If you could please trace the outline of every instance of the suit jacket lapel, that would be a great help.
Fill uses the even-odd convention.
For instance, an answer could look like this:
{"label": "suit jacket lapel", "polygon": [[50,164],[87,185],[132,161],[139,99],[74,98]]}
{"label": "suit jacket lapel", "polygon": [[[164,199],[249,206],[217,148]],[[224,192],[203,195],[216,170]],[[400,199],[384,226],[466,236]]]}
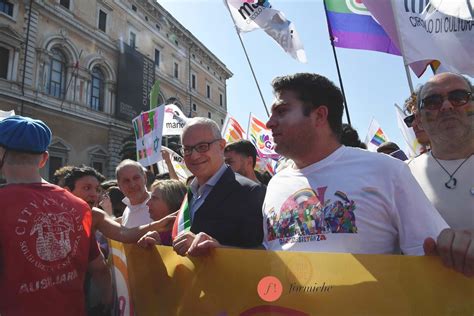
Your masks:
{"label": "suit jacket lapel", "polygon": [[197,211],[196,214],[205,212],[208,210],[213,210],[219,207],[219,205],[224,205],[223,202],[232,191],[234,186],[232,184],[235,179],[235,175],[229,166],[227,169],[212,189],[208,196],[207,196],[205,201]]}

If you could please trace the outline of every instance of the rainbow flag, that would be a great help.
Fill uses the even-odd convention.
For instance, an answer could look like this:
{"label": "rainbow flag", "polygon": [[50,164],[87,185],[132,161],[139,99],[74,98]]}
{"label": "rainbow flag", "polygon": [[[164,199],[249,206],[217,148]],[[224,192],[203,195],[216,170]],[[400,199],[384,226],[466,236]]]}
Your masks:
{"label": "rainbow flag", "polygon": [[371,123],[370,123],[367,135],[365,141],[368,150],[372,151],[376,151],[379,146],[383,143],[389,141],[389,139],[383,131],[380,126],[378,122],[374,119],[372,119]]}
{"label": "rainbow flag", "polygon": [[362,0],[324,0],[328,22],[328,26],[332,41],[334,46],[338,47],[378,51],[396,55],[401,55],[399,49],[376,20],[372,16],[368,10],[364,5]]}
{"label": "rainbow flag", "polygon": [[370,142],[375,145],[378,146],[379,146],[386,141],[385,135],[384,135],[383,131],[379,128],[372,138]]}
{"label": "rainbow flag", "polygon": [[252,114],[250,114],[249,126],[248,131],[248,136],[249,140],[253,143],[257,150],[258,156],[261,158],[266,158],[277,159],[281,156],[275,152],[274,149],[275,146],[271,132],[271,130],[267,128],[265,123],[257,118]]}
{"label": "rainbow flag", "polygon": [[228,143],[237,142],[235,141],[241,140],[246,138],[245,132],[239,123],[236,119],[229,115],[227,115],[227,116],[222,129],[222,136],[226,141]]}

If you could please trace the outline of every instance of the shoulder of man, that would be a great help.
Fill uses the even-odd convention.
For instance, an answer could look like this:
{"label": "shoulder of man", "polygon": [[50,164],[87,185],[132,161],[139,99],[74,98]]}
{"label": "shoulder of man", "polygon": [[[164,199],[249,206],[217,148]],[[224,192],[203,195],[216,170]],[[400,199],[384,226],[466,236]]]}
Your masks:
{"label": "shoulder of man", "polygon": [[256,187],[263,186],[259,183],[255,182],[252,180],[239,174],[234,172],[236,181],[243,186],[254,187]]}

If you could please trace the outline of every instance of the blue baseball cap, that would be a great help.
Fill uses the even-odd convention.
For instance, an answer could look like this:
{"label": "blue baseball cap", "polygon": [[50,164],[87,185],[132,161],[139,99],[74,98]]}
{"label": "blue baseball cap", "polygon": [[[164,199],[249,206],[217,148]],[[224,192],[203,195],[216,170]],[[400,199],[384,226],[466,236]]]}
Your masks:
{"label": "blue baseball cap", "polygon": [[1,146],[7,149],[24,152],[37,153],[41,153],[45,152],[50,144],[52,135],[51,131],[47,125],[44,122],[30,118],[16,115],[0,120],[0,146]]}

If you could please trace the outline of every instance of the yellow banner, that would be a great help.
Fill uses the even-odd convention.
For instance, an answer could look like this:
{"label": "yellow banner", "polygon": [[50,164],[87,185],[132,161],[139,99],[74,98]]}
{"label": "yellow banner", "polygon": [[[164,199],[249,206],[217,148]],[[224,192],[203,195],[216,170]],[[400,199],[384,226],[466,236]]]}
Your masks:
{"label": "yellow banner", "polygon": [[217,249],[209,257],[195,258],[186,258],[176,255],[170,247],[158,246],[151,250],[141,249],[133,245],[126,245],[124,249],[127,257],[128,273],[136,315],[272,315],[474,315],[474,280],[443,267],[438,257],[416,257],[389,255],[365,255],[283,252],[274,252],[258,250]]}

